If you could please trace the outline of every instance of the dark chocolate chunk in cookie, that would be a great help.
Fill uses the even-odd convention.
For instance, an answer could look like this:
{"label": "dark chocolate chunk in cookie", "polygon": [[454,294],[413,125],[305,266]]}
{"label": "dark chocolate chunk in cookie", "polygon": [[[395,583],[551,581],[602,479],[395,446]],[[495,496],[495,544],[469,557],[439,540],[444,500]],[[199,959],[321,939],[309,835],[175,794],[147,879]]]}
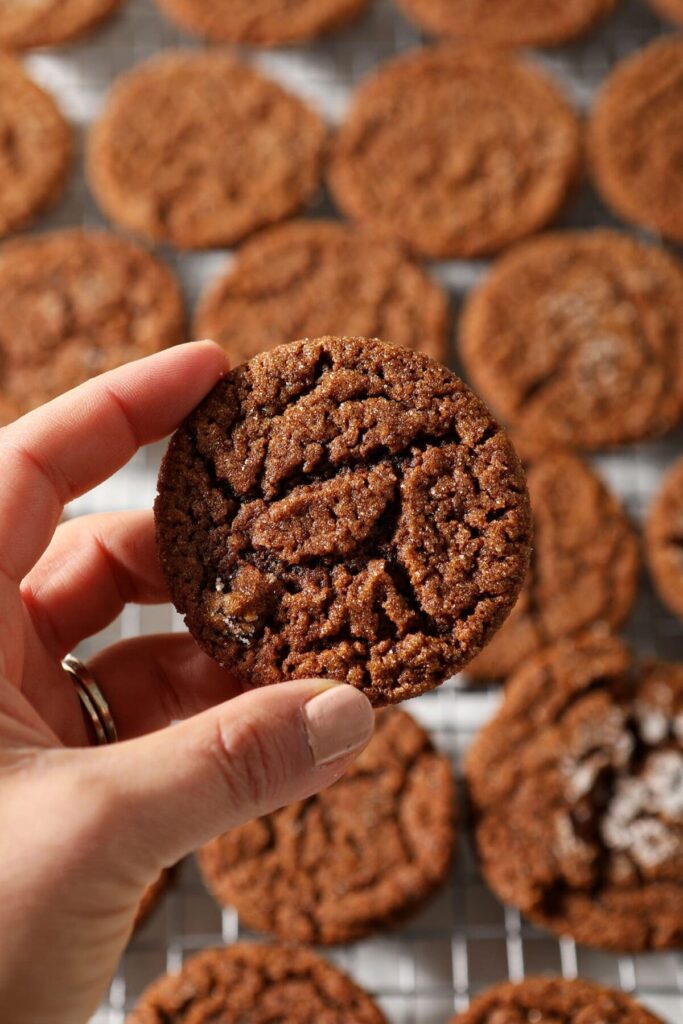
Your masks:
{"label": "dark chocolate chunk in cookie", "polygon": [[245,925],[290,941],[331,944],[350,942],[394,925],[417,911],[446,882],[455,841],[455,788],[450,761],[435,750],[427,733],[406,713],[395,708],[378,712],[376,732],[368,747],[335,785],[308,799],[236,829],[209,843],[198,855],[206,882],[221,904],[234,906]]}
{"label": "dark chocolate chunk in cookie", "polygon": [[636,664],[619,640],[588,635],[576,640],[567,640],[529,659],[508,682],[502,709],[476,739],[466,761],[477,847],[483,872],[494,892],[539,924],[588,945],[617,950],[639,951],[679,947],[683,941],[683,665],[659,663]]}
{"label": "dark chocolate chunk in cookie", "polygon": [[206,950],[189,959],[178,974],[165,976],[150,986],[127,1019],[127,1024],[253,1024],[321,1024],[387,1024],[385,1017],[371,998],[347,976],[308,950],[287,946],[239,944],[230,947]]}
{"label": "dark chocolate chunk in cookie", "polygon": [[523,470],[508,439],[480,401],[446,367],[407,349],[359,338],[326,338],[283,346],[258,356],[228,375],[174,435],[161,471],[156,513],[160,557],[173,600],[200,646],[251,687],[299,677],[321,676],[346,681],[363,690],[376,705],[390,704],[433,688],[466,664],[501,624],[518,595],[529,561],[530,513]]}

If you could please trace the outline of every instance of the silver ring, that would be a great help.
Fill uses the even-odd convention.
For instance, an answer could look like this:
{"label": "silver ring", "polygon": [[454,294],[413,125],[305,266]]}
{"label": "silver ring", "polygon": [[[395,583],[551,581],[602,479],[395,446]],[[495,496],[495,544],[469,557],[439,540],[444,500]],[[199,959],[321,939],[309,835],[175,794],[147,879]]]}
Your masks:
{"label": "silver ring", "polygon": [[101,691],[90,672],[82,661],[71,654],[67,654],[61,662],[62,667],[73,679],[78,695],[95,732],[98,745],[105,745],[117,742],[118,736],[115,724],[108,705]]}

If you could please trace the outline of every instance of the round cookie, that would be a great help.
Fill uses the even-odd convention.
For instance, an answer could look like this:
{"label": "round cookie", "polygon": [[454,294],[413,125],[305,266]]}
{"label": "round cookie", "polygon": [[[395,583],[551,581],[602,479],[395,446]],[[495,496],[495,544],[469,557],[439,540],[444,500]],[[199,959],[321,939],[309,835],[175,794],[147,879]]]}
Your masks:
{"label": "round cookie", "polygon": [[195,321],[194,336],[212,338],[225,346],[233,366],[245,361],[259,352],[298,338],[313,338],[332,334],[391,338],[393,342],[424,353],[444,363],[448,356],[449,302],[444,291],[393,242],[375,238],[335,221],[301,220],[272,229],[244,244],[229,272],[213,283],[203,295]]}
{"label": "round cookie", "polygon": [[579,36],[590,29],[615,8],[615,0],[519,0],[456,0],[397,0],[398,6],[422,28],[437,35],[466,37],[504,46],[558,46]]}
{"label": "round cookie", "polygon": [[83,35],[113,13],[122,4],[123,0],[28,0],[0,0],[0,48],[21,49],[58,45]]}
{"label": "round cookie", "polygon": [[649,0],[650,5],[663,17],[679,23],[683,25],[683,0]]}
{"label": "round cookie", "polygon": [[200,646],[248,687],[303,677],[327,677],[361,688],[376,706],[397,702],[435,687],[466,664],[491,636],[515,603],[529,564],[530,515],[524,475],[511,443],[480,401],[444,366],[404,348],[359,338],[327,338],[279,346],[231,372],[174,434],[162,466],[155,509],[161,562],[173,601]]}
{"label": "round cookie", "polygon": [[460,324],[460,351],[471,385],[514,432],[523,452],[527,443],[536,448],[560,446],[582,449],[598,449],[665,433],[678,423],[683,412],[683,266],[663,251],[611,230],[555,233],[523,243],[500,260],[466,305]]}
{"label": "round cookie", "polygon": [[360,87],[334,144],[328,180],[336,202],[347,215],[396,237],[412,249],[429,257],[471,257],[491,254],[552,221],[565,202],[577,178],[580,160],[579,127],[577,118],[555,86],[529,62],[473,44],[451,44],[422,49],[386,64]]}
{"label": "round cookie", "polygon": [[275,46],[308,40],[343,27],[353,21],[367,7],[369,0],[289,0],[285,5],[279,0],[157,0],[159,7],[172,19],[187,30],[215,41],[263,46]]}
{"label": "round cookie", "polygon": [[650,571],[659,596],[673,614],[683,619],[683,459],[679,459],[669,471],[649,511],[646,529],[646,552]]}
{"label": "round cookie", "polygon": [[164,976],[146,989],[135,1008],[126,1020],[126,1024],[202,1024],[262,1024],[266,1021],[282,1024],[345,1024],[387,1024],[385,1017],[369,995],[344,974],[310,951],[289,946],[242,944],[229,947],[205,950],[187,960],[179,974]]}
{"label": "round cookie", "polygon": [[51,96],[29,78],[18,61],[0,52],[0,238],[23,227],[58,199],[64,187],[71,163],[72,151],[71,130]]}
{"label": "round cookie", "polygon": [[348,943],[394,925],[418,911],[446,881],[452,859],[455,837],[455,785],[449,760],[435,750],[427,733],[406,713],[394,708],[378,713],[375,737],[338,783],[315,796],[236,829],[209,843],[198,855],[204,878],[220,904],[236,907],[244,925],[286,940],[318,945]]}
{"label": "round cookie", "polygon": [[489,643],[467,668],[467,674],[476,679],[504,679],[524,660],[548,644],[591,628],[614,629],[622,623],[631,610],[636,594],[639,570],[639,551],[637,537],[620,505],[588,465],[571,453],[559,452],[540,457],[526,470],[534,523],[534,539],[530,570],[519,598],[507,620]]}
{"label": "round cookie", "polygon": [[591,946],[632,952],[678,947],[683,941],[683,665],[655,663],[636,666],[625,647],[617,639],[587,635],[574,641],[566,640],[528,660],[508,682],[501,710],[477,737],[466,760],[476,842],[484,876],[496,894],[542,926]]}
{"label": "round cookie", "polygon": [[661,1020],[645,1009],[628,995],[581,979],[568,980],[549,977],[529,977],[518,983],[504,983],[494,986],[475,998],[467,1010],[453,1019],[451,1024],[528,1024],[533,1021],[543,1024],[580,1024],[662,1024]]}
{"label": "round cookie", "polygon": [[147,887],[140,902],[134,922],[134,930],[136,930],[144,924],[155,909],[161,898],[169,887],[172,881],[174,872],[173,869],[164,869],[156,880]]}
{"label": "round cookie", "polygon": [[225,51],[169,51],[140,65],[117,80],[101,118],[92,130],[88,152],[89,178],[99,203],[111,219],[149,238],[189,249],[230,246],[250,233],[293,214],[311,198],[320,182],[327,131],[320,117],[299,100],[256,71],[238,62]]}
{"label": "round cookie", "polygon": [[143,248],[109,233],[68,230],[15,240],[0,248],[0,423],[6,423],[97,374],[184,340],[184,314],[178,286],[170,270]]}
{"label": "round cookie", "polygon": [[594,106],[588,134],[590,160],[596,185],[606,203],[621,217],[678,241],[683,241],[683,176],[681,172],[681,138],[683,134],[683,34],[659,39],[618,65],[603,87]]}

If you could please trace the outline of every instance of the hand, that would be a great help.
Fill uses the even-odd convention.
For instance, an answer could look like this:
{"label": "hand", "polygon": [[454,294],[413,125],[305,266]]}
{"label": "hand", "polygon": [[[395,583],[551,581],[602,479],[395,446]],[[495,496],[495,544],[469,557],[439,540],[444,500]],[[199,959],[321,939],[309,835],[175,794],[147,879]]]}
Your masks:
{"label": "hand", "polygon": [[[220,348],[205,342],[181,346],[96,378],[0,431],[0,932],[0,1005],[3,1019],[14,1024],[84,1024],[101,999],[130,933],[139,898],[159,872],[210,838],[250,818],[302,798],[334,782],[370,737],[374,719],[367,698],[349,686],[310,679],[240,694],[232,676],[202,653],[187,634],[122,641],[102,652],[88,665],[109,704],[122,743],[89,748],[88,731],[72,679],[60,666],[61,658],[85,637],[102,629],[118,615],[126,602],[151,603],[169,600],[156,557],[152,511],[88,516],[57,526],[64,504],[101,482],[127,461],[138,447],[166,436],[226,371]],[[164,730],[175,719],[189,719]]]}

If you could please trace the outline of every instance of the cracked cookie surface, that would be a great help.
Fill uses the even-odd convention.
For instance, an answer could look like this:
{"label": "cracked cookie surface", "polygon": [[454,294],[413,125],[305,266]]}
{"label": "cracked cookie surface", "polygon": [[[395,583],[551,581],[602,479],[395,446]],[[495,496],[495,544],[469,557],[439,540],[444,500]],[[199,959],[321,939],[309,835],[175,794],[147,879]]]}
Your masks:
{"label": "cracked cookie surface", "polygon": [[683,411],[683,265],[661,250],[614,231],[588,231],[553,234],[524,243],[501,259],[467,303],[461,322],[460,351],[472,386],[514,432],[524,454],[524,444],[595,449],[662,434],[676,426]]}
{"label": "cracked cookie surface", "polygon": [[576,181],[579,164],[579,128],[577,118],[557,88],[529,62],[476,44],[452,44],[419,50],[383,66],[359,87],[333,146],[328,180],[335,200],[348,216],[396,237],[413,250],[430,257],[471,257],[491,254],[542,227],[557,215]]}
{"label": "cracked cookie surface", "polygon": [[183,249],[230,246],[255,230],[277,222],[297,211],[311,198],[320,182],[327,131],[320,117],[303,102],[251,68],[236,61],[226,51],[169,51],[140,65],[116,81],[101,117],[92,130],[88,152],[89,178],[99,202],[111,219],[156,241],[167,241]]}
{"label": "cracked cookie surface", "polygon": [[26,49],[60,44],[78,37],[93,28],[120,7],[124,0],[28,0],[0,0],[0,46],[9,49]]}
{"label": "cracked cookie surface", "polygon": [[474,999],[467,1011],[454,1017],[450,1024],[531,1024],[612,1024],[663,1024],[660,1020],[625,993],[580,979],[568,980],[558,978],[532,977],[518,983],[504,983],[493,987]]}
{"label": "cracked cookie surface", "polygon": [[408,714],[395,708],[378,712],[375,735],[364,752],[337,783],[315,796],[236,829],[209,843],[198,855],[205,880],[220,903],[235,907],[246,926],[286,940],[311,944],[333,944],[350,942],[397,924],[420,909],[445,882],[451,863],[455,838],[455,787],[450,761],[435,750],[427,733]]}
{"label": "cracked cookie surface", "polygon": [[683,460],[678,460],[667,474],[649,511],[646,529],[646,551],[649,567],[659,596],[672,613],[683,619]]}
{"label": "cracked cookie surface", "polygon": [[575,641],[564,641],[528,660],[508,682],[502,709],[476,739],[466,761],[476,843],[484,875],[494,892],[504,901],[513,904],[536,923],[588,945],[609,949],[637,951],[678,947],[683,940],[683,665],[656,663],[635,666],[628,651],[618,640],[587,635]]}
{"label": "cracked cookie surface", "polygon": [[282,0],[157,0],[158,5],[167,15],[189,31],[219,42],[243,43],[252,45],[275,46],[307,40],[343,27],[358,17],[368,5],[369,0],[288,0],[283,5]]}
{"label": "cracked cookie surface", "polygon": [[64,187],[71,163],[72,151],[71,130],[52,97],[26,75],[20,63],[10,56],[0,53],[0,238],[25,226],[39,213],[56,201]]}
{"label": "cracked cookie surface", "polygon": [[376,706],[396,702],[437,686],[473,657],[507,615],[519,592],[529,561],[530,514],[523,470],[509,440],[479,400],[446,367],[407,349],[359,338],[327,338],[285,345],[260,355],[227,376],[174,435],[160,473],[156,512],[160,557],[173,600],[200,646],[250,687],[303,677],[326,677],[348,682],[363,690]]}
{"label": "cracked cookie surface", "polygon": [[447,359],[448,301],[444,291],[396,245],[333,221],[299,221],[277,227],[244,244],[229,272],[210,285],[202,298],[195,321],[194,337],[209,337],[225,346],[233,367],[262,351],[298,338],[315,338],[330,334],[386,338],[443,362]]}
{"label": "cracked cookie surface", "polygon": [[467,668],[468,675],[478,679],[504,679],[526,658],[548,644],[595,627],[608,631],[620,625],[628,615],[635,599],[639,572],[639,556],[637,536],[620,505],[601,480],[585,462],[571,453],[552,453],[533,461],[527,469],[527,479],[534,522],[534,539],[530,568],[521,594],[507,620],[489,643]]}
{"label": "cracked cookie surface", "polygon": [[619,64],[607,80],[594,105],[588,133],[589,154],[596,185],[606,203],[620,216],[678,241],[683,241],[683,176],[681,172],[681,139],[683,135],[683,35],[673,35],[658,40]]}
{"label": "cracked cookie surface", "polygon": [[594,26],[614,8],[616,0],[526,0],[498,0],[493,4],[488,0],[397,0],[398,5],[411,18],[428,31],[440,35],[451,35],[477,39],[501,46],[553,46],[560,45],[579,36]]}
{"label": "cracked cookie surface", "polygon": [[67,230],[9,242],[0,248],[0,422],[7,422],[100,373],[185,340],[184,314],[179,288],[171,271],[143,248],[117,236],[101,232]]}
{"label": "cracked cookie surface", "polygon": [[187,960],[179,974],[166,976],[151,985],[142,995],[136,1007],[127,1018],[127,1024],[219,1024],[265,1024],[276,1021],[280,1024],[345,1024],[387,1024],[385,1017],[371,998],[347,976],[308,950],[284,946],[270,946],[242,943],[226,948],[206,950]]}

